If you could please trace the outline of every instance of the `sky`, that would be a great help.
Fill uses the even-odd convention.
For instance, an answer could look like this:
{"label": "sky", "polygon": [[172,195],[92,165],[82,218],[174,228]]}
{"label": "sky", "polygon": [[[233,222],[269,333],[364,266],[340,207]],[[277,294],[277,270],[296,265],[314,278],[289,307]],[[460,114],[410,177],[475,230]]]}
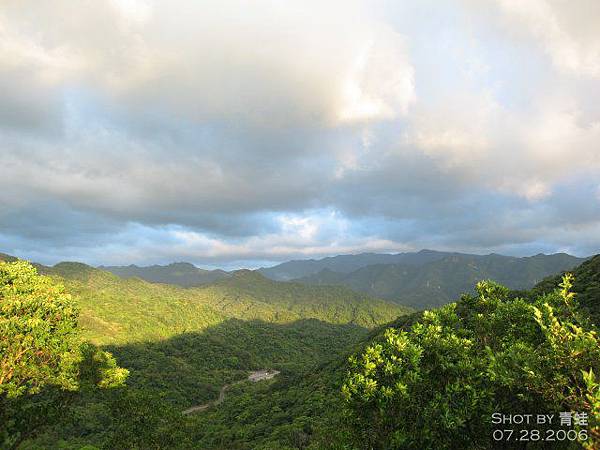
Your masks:
{"label": "sky", "polygon": [[565,252],[581,256],[600,253],[600,7],[598,0],[414,0],[410,1],[216,0],[54,0],[3,0],[0,5],[0,251],[47,264],[73,259],[95,265],[148,264],[188,261],[203,267],[255,267],[297,258],[317,258],[341,253],[418,251],[423,248],[516,255]]}

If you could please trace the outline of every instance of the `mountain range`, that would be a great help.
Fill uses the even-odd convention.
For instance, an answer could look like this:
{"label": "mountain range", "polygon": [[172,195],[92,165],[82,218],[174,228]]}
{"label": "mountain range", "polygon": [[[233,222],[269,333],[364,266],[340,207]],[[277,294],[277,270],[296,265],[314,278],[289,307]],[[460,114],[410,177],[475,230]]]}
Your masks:
{"label": "mountain range", "polygon": [[[493,279],[512,289],[528,289],[548,276],[574,267],[586,260],[562,253],[548,255],[540,254],[529,257],[512,257],[495,254],[481,255],[423,250],[418,252],[391,254],[365,253],[354,255],[341,255],[319,259],[289,261],[272,267],[258,269],[257,272],[274,281],[293,281],[307,285],[329,285],[344,286],[356,291],[419,309],[438,306],[452,301],[465,292],[470,292],[477,281],[484,279]],[[233,273],[220,270],[205,270],[188,263],[175,263],[163,266],[157,265],[142,267],[136,265],[99,267],[123,278],[137,277],[151,282],[173,284],[185,287],[201,286],[231,277]]]}
{"label": "mountain range", "polygon": [[[220,273],[217,278],[194,287],[186,276],[205,273],[188,264],[136,268],[138,275],[122,276],[81,263],[63,262],[50,267],[35,263],[38,271],[60,282],[76,301],[82,337],[113,353],[120,365],[130,371],[127,388],[101,397],[84,391],[76,393],[57,425],[46,428],[24,448],[54,448],[62,442],[65,448],[172,448],[306,449],[339,448],[325,445],[338,434],[343,421],[341,385],[348,368],[349,357],[379,341],[385,328],[403,329],[422,318],[422,313],[360,291],[362,285],[387,296],[411,299],[419,305],[458,300],[449,293],[470,291],[472,286],[462,287],[466,282],[494,275],[499,282],[510,285],[525,285],[554,269],[531,290],[514,293],[525,298],[554,290],[560,282],[560,272],[569,269],[581,259],[562,254],[515,258],[496,255],[483,256],[425,251],[417,254],[391,255],[350,255],[313,262],[294,262],[296,267],[307,264],[319,271],[304,275],[300,281],[278,281],[267,278],[263,271],[242,270]],[[596,323],[600,313],[600,255],[574,268],[576,298]],[[273,381],[258,383],[239,383],[252,371],[272,368],[281,372]],[[193,416],[182,416],[181,411],[213,401],[229,385],[226,401]],[[166,273],[177,273],[181,286],[155,281]],[[0,254],[0,261],[15,261],[16,257]],[[333,263],[333,268],[345,267],[346,273],[321,266]],[[374,261],[393,261],[397,258],[405,262],[369,264]],[[154,282],[141,279],[154,270]],[[403,289],[385,290],[386,283]]]}
{"label": "mountain range", "polygon": [[441,252],[430,250],[422,250],[418,252],[412,252],[393,254],[363,253],[359,254],[339,255],[320,259],[296,260],[288,261],[272,267],[262,268],[258,269],[261,273],[267,277],[275,280],[284,281],[302,278],[319,272],[323,270],[329,270],[341,273],[350,273],[367,266],[376,265],[401,264],[418,266],[450,256],[455,255],[460,255],[460,253]]}
{"label": "mountain range", "polygon": [[463,293],[472,292],[475,285],[479,280],[492,279],[510,288],[519,290],[531,288],[546,277],[573,268],[586,260],[565,254],[539,255],[519,258],[494,254],[486,255],[450,254],[438,253],[434,254],[428,253],[428,258],[423,258],[419,253],[405,256],[406,263],[368,265],[348,273],[340,272],[327,268],[295,280],[303,283],[321,285],[340,285],[378,297],[420,309],[440,306],[455,300]]}
{"label": "mountain range", "polygon": [[[182,408],[209,400],[218,394],[220,386],[246,375],[247,371],[275,367],[282,371],[299,372],[326,359],[365,338],[370,330],[411,312],[410,308],[378,299],[340,286],[312,286],[299,283],[273,281],[255,271],[240,270],[229,273],[227,277],[201,286],[187,287],[149,282],[136,277],[122,278],[107,271],[77,262],[62,262],[52,266],[34,264],[38,272],[59,281],[76,300],[79,311],[79,327],[82,337],[94,344],[109,349],[132,374],[128,387],[163,396],[171,404]],[[12,262],[19,258],[0,253],[0,261]]]}

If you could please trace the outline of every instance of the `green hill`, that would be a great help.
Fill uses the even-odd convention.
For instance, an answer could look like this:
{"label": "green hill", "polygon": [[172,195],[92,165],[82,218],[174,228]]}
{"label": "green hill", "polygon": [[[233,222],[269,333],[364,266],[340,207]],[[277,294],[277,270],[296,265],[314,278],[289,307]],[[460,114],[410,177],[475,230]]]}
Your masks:
{"label": "green hill", "polygon": [[[238,271],[225,278],[203,286],[190,288],[151,283],[135,278],[124,279],[107,272],[77,263],[61,263],[51,268],[40,266],[40,270],[61,280],[78,301],[81,309],[81,327],[85,336],[113,353],[120,365],[131,371],[127,388],[102,397],[78,393],[60,423],[47,429],[21,448],[80,448],[88,444],[101,448],[261,449],[329,449],[352,448],[353,433],[340,392],[349,370],[348,356],[363,353],[366,348],[382,341],[385,329],[410,330],[412,325],[425,319],[422,313],[406,314],[409,310],[339,286],[325,286],[273,281],[254,271]],[[461,318],[459,322],[443,320],[439,323],[450,333],[457,326],[466,333],[480,332],[495,327],[509,339],[527,339],[534,322],[522,315],[528,310],[522,302],[507,303],[480,328],[473,321],[489,317],[476,309],[476,299],[466,297],[456,310]],[[445,370],[453,377],[454,359],[446,365],[446,351],[463,352],[455,339],[438,339],[433,336],[422,343],[441,353],[423,360],[430,366],[422,375],[434,377],[437,384],[445,385]],[[597,304],[600,257],[595,257],[574,270],[580,303],[587,307]],[[216,399],[222,386],[244,379],[249,371],[269,368],[281,370],[276,378],[268,382],[236,384],[229,389],[224,402],[196,415],[182,417],[181,410]],[[521,280],[540,270],[549,270],[547,258],[532,257],[529,273],[518,263],[508,272]],[[521,296],[532,299],[555,286],[558,279],[554,277],[544,280],[531,293],[522,291]],[[494,269],[494,262],[465,270],[465,278]],[[524,358],[536,353],[528,350],[512,355],[510,346],[496,349],[504,351],[502,358]],[[483,372],[476,368],[455,386],[461,386]],[[494,340],[492,333],[483,341],[496,346],[504,345],[505,339]],[[525,333],[515,328],[525,319]],[[461,360],[457,368],[459,374],[465,362]],[[422,393],[425,399],[430,392],[423,388]],[[493,306],[484,302],[484,309]]]}
{"label": "green hill", "polygon": [[183,408],[212,399],[224,384],[244,378],[249,370],[276,368],[284,373],[300,373],[342,351],[365,336],[369,330],[411,310],[343,287],[313,286],[268,280],[257,272],[239,270],[226,278],[205,286],[189,288],[148,282],[137,278],[123,278],[81,263],[64,262],[51,267],[37,265],[39,271],[61,281],[76,300],[80,309],[80,327],[83,338],[111,350],[122,366],[131,370],[130,388],[162,397],[169,404]]}
{"label": "green hill", "polygon": [[[384,329],[392,328],[399,331],[410,331],[413,325],[423,322],[423,313],[416,313],[400,317],[383,327],[373,329],[365,339],[353,345],[345,354],[323,363],[310,372],[299,375],[293,373],[280,377],[275,384],[237,387],[230,394],[230,400],[217,408],[194,418],[193,439],[201,448],[259,448],[259,449],[300,448],[313,449],[363,448],[353,443],[351,435],[353,427],[348,417],[341,413],[346,408],[340,394],[349,367],[348,356],[364,353],[365,350],[384,340]],[[489,320],[496,328],[493,331],[487,327],[478,328],[472,320],[477,317],[485,317],[492,312],[487,302],[482,303],[487,312],[486,316],[480,314],[472,299],[461,301],[456,310],[462,320],[459,323],[427,319],[435,325],[454,327],[474,327],[477,333],[492,333],[485,338],[488,345],[494,345],[498,358],[522,358],[517,350],[526,343],[527,335],[535,323],[531,309],[529,313],[525,306],[528,303],[534,305],[539,295],[555,290],[562,276],[549,277],[530,291],[514,292],[498,304],[499,310]],[[578,304],[583,310],[597,311],[600,304],[600,254],[572,270],[575,276],[574,291],[577,293]],[[464,361],[444,360],[445,353],[450,351],[451,340],[428,338],[426,334],[424,343],[443,353],[432,359],[432,367],[430,375],[425,370],[419,377],[435,377],[436,381],[428,380],[421,393],[428,395],[428,386],[447,384],[444,377],[433,374],[446,371],[449,377],[458,377],[458,386],[466,385],[471,381]],[[513,385],[502,384],[512,379],[508,377],[499,384],[495,398],[519,407],[519,399],[527,399],[530,394],[539,411],[553,406],[536,397],[536,394],[526,390],[520,385],[523,381],[513,381]],[[460,422],[452,422],[449,417],[461,409],[467,413],[481,401],[479,389],[472,402],[465,405],[462,403],[468,392],[456,393],[454,409],[444,410],[435,422],[443,424],[446,417],[449,421],[446,424],[450,430],[459,427]],[[460,436],[484,442],[491,433],[469,433],[468,429],[456,434],[453,439],[460,439]],[[374,431],[368,431],[364,424],[354,424],[354,432],[363,438],[374,437],[378,434]],[[549,389],[558,385],[560,377],[554,379],[555,369],[548,369],[544,376],[549,379]],[[402,420],[391,402],[388,419],[397,424]],[[556,448],[581,448],[571,443],[557,444]],[[440,399],[458,387],[450,386],[446,392],[439,390]],[[445,448],[442,444],[436,447],[420,447],[416,443],[405,448]],[[548,353],[543,353],[540,359],[543,364],[548,364]],[[525,297],[525,302],[511,300],[512,297]],[[417,432],[412,436],[421,439],[426,434]],[[532,340],[538,346],[539,335],[534,334]],[[374,417],[369,426],[377,426],[378,422]],[[473,448],[489,448],[476,443]],[[509,340],[518,340],[518,344],[512,345]],[[472,448],[465,444],[455,448]],[[577,367],[573,375],[581,375]],[[409,417],[412,419],[419,416],[417,413]],[[476,425],[471,421],[467,428]],[[449,438],[449,431],[442,435]],[[391,447],[373,447],[373,448],[391,448]]]}
{"label": "green hill", "polygon": [[[82,337],[112,352],[120,365],[130,370],[127,388],[100,396],[84,392],[72,396],[70,407],[64,410],[59,423],[40,432],[37,438],[26,443],[24,448],[54,448],[61,445],[69,449],[92,444],[99,448],[182,448],[184,444],[169,427],[194,426],[195,416],[184,420],[181,410],[215,399],[225,384],[245,379],[249,371],[274,368],[281,372],[280,378],[299,377],[363,339],[370,330],[411,310],[342,287],[316,286],[272,281],[253,271],[239,271],[213,283],[191,288],[148,282],[138,278],[124,278],[80,263],[64,262],[51,267],[36,265],[39,271],[62,282],[79,306]],[[141,432],[140,425],[153,420],[158,421]],[[133,440],[126,444],[127,432]],[[243,390],[253,386],[239,386]],[[190,429],[187,437],[194,436]]]}
{"label": "green hill", "polygon": [[256,272],[246,271],[235,272],[232,276],[201,287],[188,288],[147,282],[136,278],[124,279],[105,271],[82,264],[64,262],[50,268],[41,268],[43,272],[62,279],[68,291],[77,296],[81,309],[81,323],[86,337],[98,344],[109,344],[161,339],[183,333],[201,330],[229,319],[252,320],[279,323],[287,323],[303,319],[315,319],[334,324],[354,324],[361,327],[371,328],[410,311],[408,308],[375,299],[365,294],[356,293],[344,287],[326,286],[308,286],[297,283],[272,282]]}
{"label": "green hill", "polygon": [[383,298],[420,309],[434,307],[449,303],[464,293],[472,292],[474,284],[483,279],[492,279],[512,289],[529,289],[549,275],[573,268],[585,260],[565,254],[543,255],[521,258],[503,256],[494,254],[481,256],[477,255],[452,254],[420,265],[414,264],[388,264],[370,265],[349,273],[340,273],[327,269],[312,275],[296,280],[303,283],[321,285],[343,285],[360,292],[364,292],[376,297]]}

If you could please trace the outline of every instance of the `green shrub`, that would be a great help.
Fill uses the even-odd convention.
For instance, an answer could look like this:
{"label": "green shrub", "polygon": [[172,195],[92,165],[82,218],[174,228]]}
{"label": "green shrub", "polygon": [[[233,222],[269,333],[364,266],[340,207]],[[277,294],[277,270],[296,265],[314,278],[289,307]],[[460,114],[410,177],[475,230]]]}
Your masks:
{"label": "green shrub", "polygon": [[493,445],[491,415],[496,412],[507,413],[557,414],[562,411],[585,412],[589,414],[588,439],[580,443],[596,449],[600,442],[598,432],[600,401],[599,387],[594,374],[600,369],[600,349],[596,332],[592,330],[587,320],[579,314],[571,289],[571,276],[565,276],[559,290],[531,301],[511,297],[507,289],[493,282],[479,282],[476,296],[465,296],[458,302],[424,314],[421,320],[406,330],[390,328],[361,354],[350,359],[350,369],[342,389],[355,444],[364,449],[423,448],[489,448]]}

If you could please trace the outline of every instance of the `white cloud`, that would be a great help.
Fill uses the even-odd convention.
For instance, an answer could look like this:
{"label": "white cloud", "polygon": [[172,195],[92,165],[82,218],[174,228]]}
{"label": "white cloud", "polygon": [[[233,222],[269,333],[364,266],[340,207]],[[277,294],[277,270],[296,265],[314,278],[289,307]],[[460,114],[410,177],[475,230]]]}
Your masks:
{"label": "white cloud", "polygon": [[577,174],[594,172],[600,175],[600,120],[586,119],[580,105],[581,99],[570,90],[557,85],[554,92],[541,91],[522,109],[510,108],[502,104],[503,92],[479,88],[467,79],[459,90],[446,94],[443,102],[436,101],[431,104],[418,105],[409,119],[410,125],[403,134],[402,145],[415,148],[429,157],[434,165],[463,183],[467,182],[475,186],[490,188],[502,193],[511,193],[531,201],[539,201],[551,195],[554,185]]}
{"label": "white cloud", "polygon": [[600,28],[598,24],[600,13],[600,4],[595,0],[579,0],[575,3],[558,0],[498,0],[500,7],[516,25],[524,28],[541,42],[544,49],[550,56],[555,65],[564,70],[578,75],[594,77],[600,77]]}
{"label": "white cloud", "polygon": [[144,0],[109,0],[112,4],[125,20],[141,23],[147,22],[152,18],[153,10],[149,2]]}
{"label": "white cloud", "polygon": [[342,85],[341,102],[337,115],[341,122],[356,122],[376,120],[388,120],[407,114],[409,108],[415,100],[414,71],[410,63],[403,37],[392,30],[382,27],[373,38],[366,42],[357,54]]}
{"label": "white cloud", "polygon": [[551,195],[551,190],[548,184],[537,180],[522,180],[514,188],[517,193],[525,198],[530,201],[537,201],[545,198]]}
{"label": "white cloud", "polygon": [[23,69],[58,83],[73,83],[91,89],[99,89],[122,105],[129,105],[135,114],[148,108],[158,108],[187,120],[200,121],[217,118],[241,120],[266,126],[296,125],[303,122],[322,124],[396,117],[405,112],[414,99],[413,74],[402,36],[369,15],[359,2],[300,2],[279,4],[263,0],[249,4],[240,0],[222,0],[210,2],[122,0],[81,4],[60,0],[48,7],[32,2],[20,2],[0,13],[0,56],[0,68],[18,62]]}
{"label": "white cloud", "polygon": [[416,112],[412,118],[411,126],[405,134],[403,142],[407,145],[413,145],[444,167],[449,168],[460,168],[469,167],[480,171],[483,157],[494,151],[491,132],[496,118],[501,112],[494,99],[487,95],[479,93],[468,94],[463,92],[451,98],[444,104],[436,104],[434,108],[422,108]]}

